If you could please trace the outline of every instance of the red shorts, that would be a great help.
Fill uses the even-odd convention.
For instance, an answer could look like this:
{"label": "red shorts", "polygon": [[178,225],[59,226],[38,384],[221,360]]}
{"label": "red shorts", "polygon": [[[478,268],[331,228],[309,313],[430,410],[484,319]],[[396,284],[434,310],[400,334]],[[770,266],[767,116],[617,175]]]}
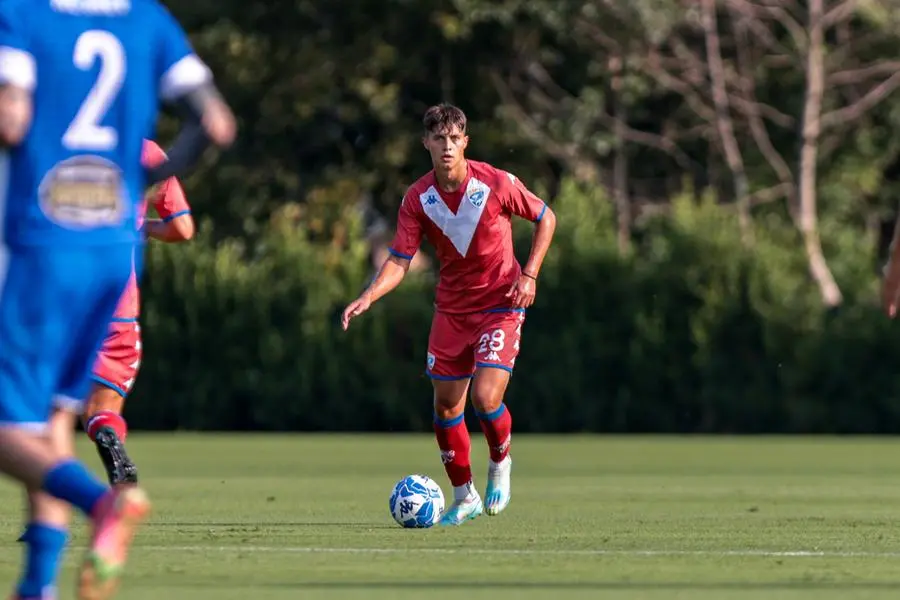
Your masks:
{"label": "red shorts", "polygon": [[113,321],[109,326],[109,331],[98,354],[93,371],[93,380],[114,390],[124,397],[131,391],[140,365],[142,354],[142,347],[139,322],[135,321]]}
{"label": "red shorts", "polygon": [[457,315],[435,312],[429,337],[426,373],[433,379],[452,380],[471,377],[477,367],[494,367],[512,372],[519,349],[522,325],[525,319],[525,312],[510,309],[500,311]]}

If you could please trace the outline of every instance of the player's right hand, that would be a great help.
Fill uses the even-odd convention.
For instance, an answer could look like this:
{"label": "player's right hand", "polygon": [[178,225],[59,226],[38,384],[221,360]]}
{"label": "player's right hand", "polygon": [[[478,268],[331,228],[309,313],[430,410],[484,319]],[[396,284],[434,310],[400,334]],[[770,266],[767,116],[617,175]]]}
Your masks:
{"label": "player's right hand", "polygon": [[346,307],[342,315],[342,327],[345,332],[348,328],[351,320],[367,311],[370,307],[372,303],[367,294],[364,295],[355,300]]}

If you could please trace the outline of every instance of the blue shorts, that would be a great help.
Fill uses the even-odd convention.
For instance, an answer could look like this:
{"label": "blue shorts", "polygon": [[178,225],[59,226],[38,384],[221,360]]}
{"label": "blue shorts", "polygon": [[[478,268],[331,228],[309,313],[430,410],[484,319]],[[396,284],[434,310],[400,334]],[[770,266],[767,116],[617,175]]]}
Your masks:
{"label": "blue shorts", "polygon": [[90,391],[92,367],[112,316],[130,276],[132,265],[132,244],[118,244],[106,246],[73,248],[40,247],[12,249],[0,246],[0,426],[40,429],[46,425],[55,401],[70,404],[83,403]]}

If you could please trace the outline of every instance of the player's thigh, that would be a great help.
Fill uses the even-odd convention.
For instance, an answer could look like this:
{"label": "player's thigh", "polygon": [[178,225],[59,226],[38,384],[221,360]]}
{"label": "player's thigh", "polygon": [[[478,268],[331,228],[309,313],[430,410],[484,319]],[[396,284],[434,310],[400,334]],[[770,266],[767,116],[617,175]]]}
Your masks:
{"label": "player's thigh", "polygon": [[[106,258],[102,259],[97,254],[85,253],[83,269],[90,274],[92,285],[83,292],[81,299],[83,306],[72,328],[74,333],[66,348],[66,363],[57,384],[57,402],[82,403],[88,396],[93,383],[91,379],[99,350],[108,333],[110,321],[131,273],[132,263],[130,246],[117,245],[105,248]],[[97,249],[93,252],[99,252],[104,249]]]}
{"label": "player's thigh", "polygon": [[487,313],[482,318],[478,331],[478,338],[475,347],[475,357],[476,371],[472,386],[472,399],[476,409],[482,412],[491,412],[497,409],[502,402],[520,350],[521,334],[524,321],[524,312],[518,311]]}
{"label": "player's thigh", "polygon": [[[94,362],[91,378],[95,384],[117,394],[122,400],[131,392],[140,367],[142,356],[142,345],[139,325],[135,319],[131,321],[115,321],[110,324],[108,333]],[[99,394],[104,394],[103,400],[108,400],[111,396],[95,385],[91,395],[92,399]],[[110,403],[104,401],[104,406]]]}
{"label": "player's thigh", "polygon": [[56,264],[44,249],[36,248],[10,250],[0,245],[0,425],[44,430],[50,415],[51,398],[56,380],[64,362],[64,357],[60,350],[64,347],[69,325],[61,311],[69,300],[55,279],[59,274]]}
{"label": "player's thigh", "polygon": [[466,315],[451,315],[437,311],[434,316],[428,342],[426,373],[433,381],[457,381],[468,380],[474,372],[474,360],[472,352],[472,333]]}

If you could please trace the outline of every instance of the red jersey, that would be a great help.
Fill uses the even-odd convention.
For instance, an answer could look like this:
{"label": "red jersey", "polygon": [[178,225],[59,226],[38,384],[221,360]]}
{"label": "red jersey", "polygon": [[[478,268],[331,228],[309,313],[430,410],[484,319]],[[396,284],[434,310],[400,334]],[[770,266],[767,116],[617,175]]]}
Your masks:
{"label": "red jersey", "polygon": [[[177,179],[173,177],[161,183],[145,197],[140,207],[137,221],[138,227],[142,226],[146,213],[148,202],[152,204],[161,219],[167,221],[183,215],[190,214],[190,208],[186,200],[183,189]],[[136,274],[133,269],[130,279],[113,316],[113,320],[119,322],[136,320],[139,314],[140,302]],[[142,161],[145,167],[152,167],[161,163],[166,157],[164,152],[155,142],[145,139],[142,151]]]}
{"label": "red jersey", "polygon": [[506,296],[522,271],[514,255],[511,216],[515,215],[534,222],[542,218],[546,205],[515,177],[486,163],[468,160],[467,175],[457,192],[449,193],[440,190],[433,170],[422,177],[407,190],[400,208],[396,233],[389,252],[396,256],[410,260],[419,248],[423,235],[435,247],[440,266],[439,281],[436,294],[436,308],[440,312],[462,314],[508,308],[512,302]]}

